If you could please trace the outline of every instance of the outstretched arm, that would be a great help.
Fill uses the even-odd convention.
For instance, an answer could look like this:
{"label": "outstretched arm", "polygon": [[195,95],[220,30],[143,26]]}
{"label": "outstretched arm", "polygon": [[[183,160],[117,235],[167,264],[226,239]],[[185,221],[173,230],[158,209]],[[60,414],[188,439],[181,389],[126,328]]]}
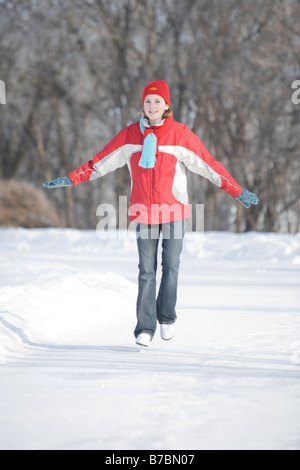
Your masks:
{"label": "outstretched arm", "polygon": [[188,169],[206,178],[226,192],[238,200],[248,209],[252,204],[256,205],[259,201],[256,195],[242,188],[218,161],[214,159],[207,150],[200,139],[189,129],[185,125],[183,134],[185,138],[185,144],[180,151],[182,161],[184,162]]}
{"label": "outstretched arm", "polygon": [[78,170],[74,171],[67,176],[55,179],[57,180],[44,183],[43,187],[50,189],[59,187],[74,186],[85,181],[90,181],[100,177],[123,166],[127,163],[127,158],[135,146],[130,144],[128,140],[128,128],[125,128],[106,145],[94,158],[78,168]]}

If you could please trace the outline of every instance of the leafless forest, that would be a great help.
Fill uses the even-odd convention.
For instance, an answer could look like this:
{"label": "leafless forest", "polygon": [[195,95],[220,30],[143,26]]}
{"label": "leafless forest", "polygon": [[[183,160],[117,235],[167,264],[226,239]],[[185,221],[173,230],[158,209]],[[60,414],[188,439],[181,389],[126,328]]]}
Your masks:
{"label": "leafless forest", "polygon": [[[29,190],[28,183],[36,188],[36,199],[47,197],[57,216],[57,225],[82,228],[94,228],[98,221],[96,210],[99,204],[106,203],[117,205],[119,195],[130,195],[130,181],[127,166],[103,178],[71,188],[48,191],[41,189],[42,182],[66,175],[94,156],[123,127],[139,119],[142,91],[145,84],[154,79],[165,79],[170,85],[174,119],[187,124],[201,139],[211,154],[225,166],[242,186],[258,195],[261,204],[248,211],[239,203],[199,176],[189,174],[190,200],[193,204],[205,204],[205,230],[300,232],[300,105],[292,101],[293,82],[300,79],[300,0],[23,0],[0,0],[0,79],[6,84],[6,104],[0,104],[0,211],[9,208],[17,214]],[[13,191],[16,183],[21,190]]]}

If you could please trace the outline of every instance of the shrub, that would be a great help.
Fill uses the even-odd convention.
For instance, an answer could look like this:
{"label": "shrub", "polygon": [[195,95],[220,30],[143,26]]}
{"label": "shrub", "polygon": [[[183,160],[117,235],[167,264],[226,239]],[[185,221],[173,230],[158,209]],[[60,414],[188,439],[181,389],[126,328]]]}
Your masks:
{"label": "shrub", "polygon": [[31,228],[54,227],[60,227],[59,218],[54,205],[41,190],[36,188],[33,184],[26,182],[22,182],[12,179],[8,180],[0,180],[0,226],[5,227],[18,227]]}

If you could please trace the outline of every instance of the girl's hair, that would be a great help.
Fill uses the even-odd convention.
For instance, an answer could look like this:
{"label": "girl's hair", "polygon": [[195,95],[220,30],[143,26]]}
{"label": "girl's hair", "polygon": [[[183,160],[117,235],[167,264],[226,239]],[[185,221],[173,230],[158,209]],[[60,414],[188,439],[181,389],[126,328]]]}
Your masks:
{"label": "girl's hair", "polygon": [[164,113],[162,117],[164,119],[168,117],[169,117],[173,116],[173,112],[169,107]]}

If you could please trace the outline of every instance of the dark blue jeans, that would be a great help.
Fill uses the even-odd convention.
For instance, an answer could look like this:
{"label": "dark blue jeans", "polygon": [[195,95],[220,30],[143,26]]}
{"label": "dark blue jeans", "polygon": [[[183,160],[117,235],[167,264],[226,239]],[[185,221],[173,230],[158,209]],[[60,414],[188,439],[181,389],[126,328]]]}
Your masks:
{"label": "dark blue jeans", "polygon": [[[139,258],[139,286],[137,304],[137,324],[134,333],[136,337],[142,332],[150,333],[152,339],[154,335],[157,327],[157,322],[171,324],[175,322],[177,318],[175,308],[177,300],[177,295],[178,277],[180,257],[182,250],[185,227],[185,220],[157,225],[147,225],[141,224],[137,225],[137,242]],[[160,235],[162,235],[162,276],[158,296],[156,299],[156,284],[157,258],[158,246]]]}

